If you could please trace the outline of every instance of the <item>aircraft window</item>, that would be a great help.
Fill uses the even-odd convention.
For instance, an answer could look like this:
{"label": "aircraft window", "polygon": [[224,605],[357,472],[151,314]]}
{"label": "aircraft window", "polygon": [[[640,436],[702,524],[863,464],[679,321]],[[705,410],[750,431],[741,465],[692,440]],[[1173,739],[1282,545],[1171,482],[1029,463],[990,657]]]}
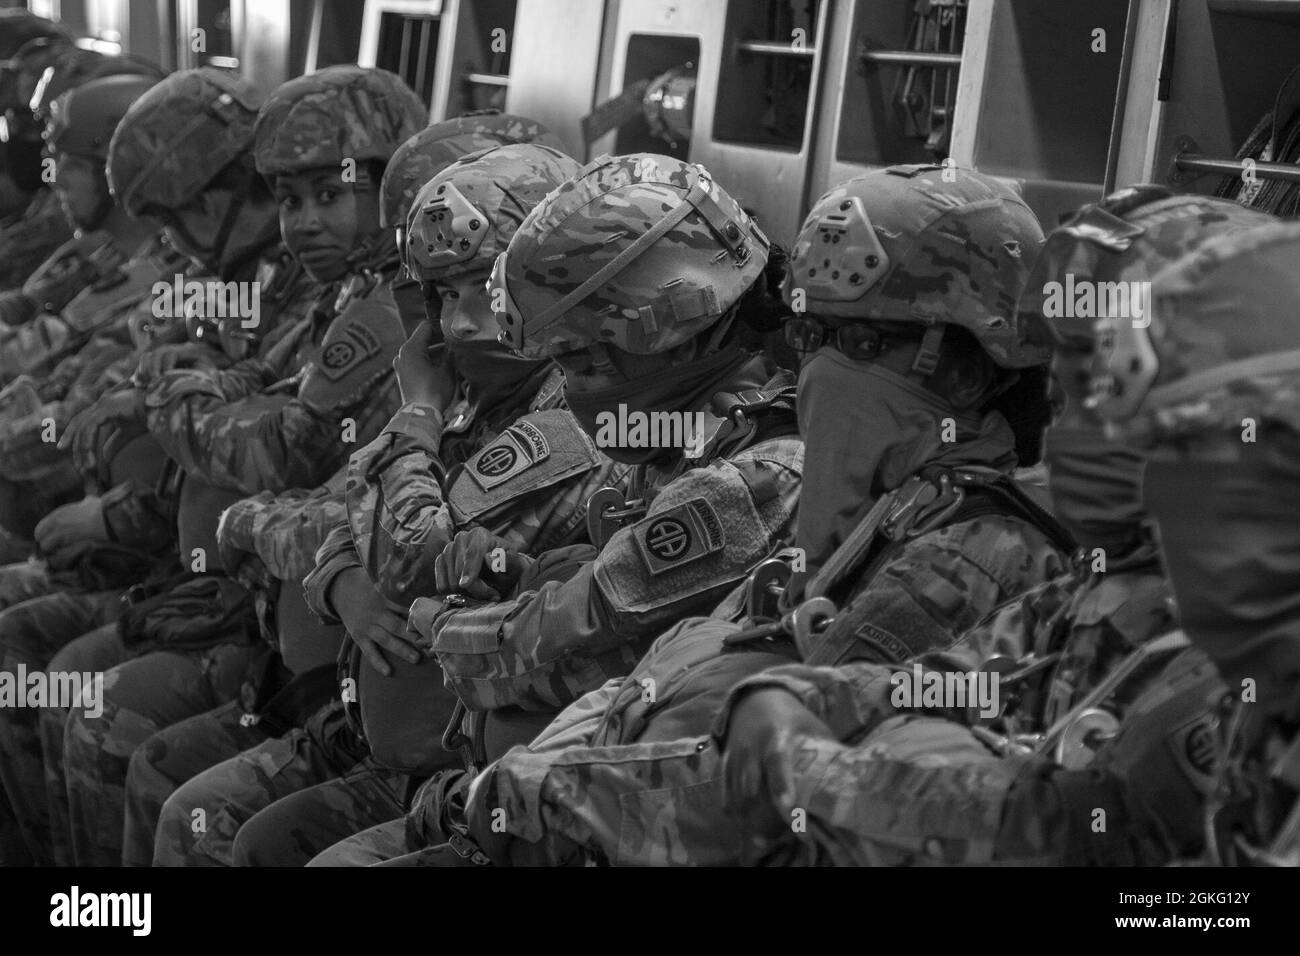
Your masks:
{"label": "aircraft window", "polygon": [[471,4],[463,4],[460,9],[455,48],[455,70],[447,112],[448,117],[472,110],[492,108],[504,110],[510,70],[510,52],[513,47],[516,6],[515,0],[477,0]]}
{"label": "aircraft window", "polygon": [[820,0],[768,0],[759,4],[750,0],[729,0],[724,54],[719,77],[713,134],[715,141],[743,143],[797,151],[803,146],[811,83],[817,25],[823,4]]}
{"label": "aircraft window", "polygon": [[967,11],[967,0],[937,0],[918,10],[922,5],[857,3],[851,28],[855,39],[854,64],[847,72],[838,125],[838,160],[874,165],[938,161],[948,156]]}
{"label": "aircraft window", "polygon": [[375,64],[400,76],[420,95],[426,104],[431,103],[435,77],[434,64],[440,26],[439,18],[435,16],[417,16],[384,12],[380,20],[378,51]]}

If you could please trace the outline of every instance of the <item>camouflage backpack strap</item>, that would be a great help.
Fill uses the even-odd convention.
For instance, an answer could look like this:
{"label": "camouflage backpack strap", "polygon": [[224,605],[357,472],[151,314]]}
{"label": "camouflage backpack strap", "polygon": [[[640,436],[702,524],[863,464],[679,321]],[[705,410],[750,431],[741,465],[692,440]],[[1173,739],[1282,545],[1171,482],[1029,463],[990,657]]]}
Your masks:
{"label": "camouflage backpack strap", "polygon": [[797,419],[795,413],[796,382],[790,373],[782,371],[761,387],[717,393],[702,413],[704,425],[701,438],[683,453],[688,467],[702,465],[718,458],[728,458],[765,439],[786,434],[797,434]]}
{"label": "camouflage backpack strap", "polygon": [[747,644],[754,641],[793,638],[800,649],[830,624],[838,610],[830,595],[851,578],[859,588],[911,540],[942,528],[987,515],[1012,515],[1038,527],[1056,546],[1067,553],[1074,551],[1073,537],[1052,516],[1034,502],[1010,477],[989,468],[951,468],[934,466],[910,477],[897,489],[881,497],[812,578],[772,567],[772,561],[763,562],[750,576],[748,606],[776,619],[754,621],[751,626],[728,637],[727,645]]}

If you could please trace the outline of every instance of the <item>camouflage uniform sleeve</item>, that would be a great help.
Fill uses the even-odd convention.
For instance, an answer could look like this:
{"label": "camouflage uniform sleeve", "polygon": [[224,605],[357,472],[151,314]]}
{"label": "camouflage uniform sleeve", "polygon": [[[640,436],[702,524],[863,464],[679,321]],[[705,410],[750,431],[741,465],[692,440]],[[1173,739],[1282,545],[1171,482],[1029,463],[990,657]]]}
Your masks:
{"label": "camouflage uniform sleeve", "polygon": [[548,582],[511,600],[483,607],[442,612],[432,627],[432,650],[442,664],[445,678],[469,708],[492,709],[512,704],[534,709],[562,706],[609,679],[630,672],[647,640],[681,617],[708,611],[791,531],[802,463],[802,443],[784,439],[760,444],[733,459],[687,472],[660,492],[645,519],[614,534],[596,559],[564,582]]}
{"label": "camouflage uniform sleeve", "polygon": [[405,337],[390,294],[382,287],[370,297],[352,302],[326,329],[317,361],[307,363],[296,397],[278,407],[268,408],[259,395],[230,404],[215,378],[172,372],[162,377],[150,388],[146,401],[148,426],[170,456],[214,486],[253,495],[265,490],[279,493],[293,487],[316,487],[345,462],[351,442],[369,442],[398,407],[398,391],[391,363]]}
{"label": "camouflage uniform sleeve", "polygon": [[349,568],[363,568],[354,546],[345,508],[331,516],[331,522],[316,553],[314,566],[303,580],[305,600],[309,608],[327,623],[341,623],[341,619],[329,600],[330,589],[337,576]]}
{"label": "camouflage uniform sleeve", "polygon": [[256,555],[273,576],[282,580],[299,581],[314,567],[314,557],[328,530],[344,514],[343,475],[341,470],[324,485],[312,490],[295,489],[276,495],[266,492],[236,502],[223,512],[217,531],[217,539],[224,565],[231,571],[238,567],[244,553]]}
{"label": "camouflage uniform sleeve", "polygon": [[407,404],[402,405],[378,437],[352,455],[348,464],[346,501],[355,553],[381,592],[398,603],[411,588],[402,586],[414,576],[406,571],[426,549],[436,558],[455,531],[445,500],[446,470],[438,456],[444,423],[440,411],[430,406]]}
{"label": "camouflage uniform sleeve", "polygon": [[1065,560],[1041,531],[1016,518],[984,517],[947,526],[908,542],[872,579],[869,586],[854,597],[829,628],[799,648],[804,661],[812,665],[835,664],[854,657],[896,663],[936,650],[948,649],[989,611],[1066,571]]}
{"label": "camouflage uniform sleeve", "polygon": [[101,511],[110,536],[116,542],[135,548],[163,550],[174,544],[176,532],[176,518],[175,501],[160,497],[153,488],[131,481],[116,485],[101,497]]}
{"label": "camouflage uniform sleeve", "polygon": [[170,373],[152,387],[146,399],[148,426],[161,445],[187,471],[197,473],[212,485],[254,495],[265,489],[277,493],[296,487],[314,487],[342,464],[347,455],[349,431],[359,440],[367,440],[396,403],[396,386],[391,376],[370,395],[373,404],[358,411],[354,420],[342,409],[314,408],[296,397],[275,408],[255,400],[260,396],[229,404],[213,384],[190,378],[186,383],[187,391],[174,391]]}
{"label": "camouflage uniform sleeve", "polygon": [[356,549],[372,580],[387,598],[405,607],[416,597],[435,593],[435,559],[458,530],[477,523],[503,539],[515,551],[530,554],[565,545],[585,535],[586,501],[598,488],[623,482],[631,471],[601,456],[568,412],[554,409],[522,416],[472,456],[445,495],[446,470],[439,456],[443,422],[436,410],[416,405],[403,406],[378,439],[352,457],[349,470],[349,512]]}

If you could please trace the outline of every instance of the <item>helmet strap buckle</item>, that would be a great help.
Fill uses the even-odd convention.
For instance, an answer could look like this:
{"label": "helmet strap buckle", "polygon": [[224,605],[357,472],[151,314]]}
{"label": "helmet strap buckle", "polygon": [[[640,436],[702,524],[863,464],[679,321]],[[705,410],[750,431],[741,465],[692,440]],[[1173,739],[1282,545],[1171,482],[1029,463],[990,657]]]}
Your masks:
{"label": "helmet strap buckle", "polygon": [[935,325],[927,329],[922,337],[917,353],[911,365],[911,370],[919,380],[926,378],[934,372],[937,367],[940,356],[939,350],[944,336],[944,329],[942,325]]}

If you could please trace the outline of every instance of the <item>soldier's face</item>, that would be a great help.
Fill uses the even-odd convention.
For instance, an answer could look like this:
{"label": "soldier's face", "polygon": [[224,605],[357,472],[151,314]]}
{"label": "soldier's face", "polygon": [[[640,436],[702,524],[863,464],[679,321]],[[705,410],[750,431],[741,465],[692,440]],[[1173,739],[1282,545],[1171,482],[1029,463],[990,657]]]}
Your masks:
{"label": "soldier's face", "polygon": [[487,272],[477,272],[435,282],[434,286],[441,304],[440,323],[445,339],[463,342],[470,341],[496,341],[500,328],[490,308],[489,295],[486,286]]}
{"label": "soldier's face", "polygon": [[56,160],[54,190],[67,221],[74,227],[80,229],[96,228],[104,211],[102,204],[105,198],[102,186],[102,169],[92,159],[60,153]]}
{"label": "soldier's face", "polygon": [[377,210],[377,202],[373,194],[356,192],[353,184],[344,182],[340,169],[324,168],[276,177],[275,190],[282,236],[288,249],[313,279],[324,283],[340,278],[347,273],[347,256],[365,235],[362,221],[367,211],[364,207],[367,197]]}

